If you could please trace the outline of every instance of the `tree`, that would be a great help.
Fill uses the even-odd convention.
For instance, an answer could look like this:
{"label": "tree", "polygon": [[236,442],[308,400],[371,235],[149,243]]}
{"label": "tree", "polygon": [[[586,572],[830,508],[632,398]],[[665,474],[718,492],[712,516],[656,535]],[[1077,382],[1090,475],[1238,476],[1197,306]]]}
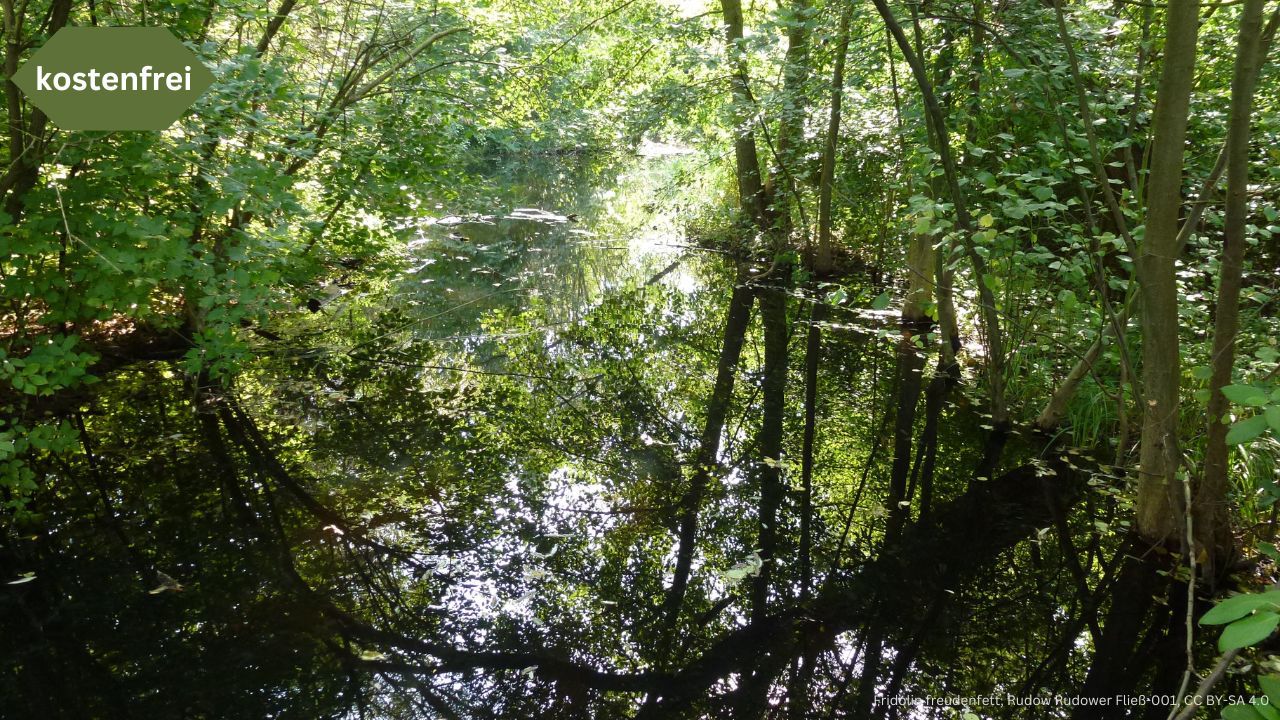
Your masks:
{"label": "tree", "polygon": [[1178,220],[1182,204],[1183,162],[1189,104],[1194,74],[1199,2],[1185,0],[1170,4],[1166,24],[1165,53],[1153,119],[1150,170],[1147,191],[1145,232],[1135,262],[1141,302],[1143,415],[1137,507],[1137,528],[1150,542],[1177,542],[1185,536],[1186,488],[1177,476],[1181,466],[1178,419],[1181,360],[1179,353],[1179,322],[1176,272]]}

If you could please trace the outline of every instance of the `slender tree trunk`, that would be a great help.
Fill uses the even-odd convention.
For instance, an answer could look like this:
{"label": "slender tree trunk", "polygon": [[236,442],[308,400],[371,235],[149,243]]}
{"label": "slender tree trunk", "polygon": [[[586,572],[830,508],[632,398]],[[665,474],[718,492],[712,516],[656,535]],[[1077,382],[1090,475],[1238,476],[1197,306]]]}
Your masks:
{"label": "slender tree trunk", "polygon": [[661,654],[664,662],[671,646],[686,592],[696,545],[701,504],[718,458],[722,432],[733,393],[736,372],[749,323],[754,294],[745,281],[745,272],[740,272],[729,302],[715,384],[706,405],[707,412],[698,452],[695,458],[689,487],[681,501],[681,515],[678,534],[677,554],[672,583],[666,594],[663,611],[666,627]]}
{"label": "slender tree trunk", "polygon": [[[798,559],[800,575],[800,601],[802,605],[810,600],[813,580],[812,559],[813,531],[813,477],[815,466],[818,373],[822,349],[820,325],[827,317],[827,307],[820,299],[814,298],[806,339],[804,378],[804,423],[802,437],[801,462],[800,533]],[[798,720],[808,717],[810,705],[809,690],[816,658],[811,642],[807,636],[801,639],[802,649],[798,667],[793,667],[793,679],[788,694],[788,701],[791,717]]]}
{"label": "slender tree trunk", "polygon": [[928,332],[933,320],[927,311],[927,305],[934,296],[934,273],[937,259],[932,236],[914,232],[909,241],[906,266],[907,278],[907,289],[902,312],[902,322],[905,330],[908,334]]}
{"label": "slender tree trunk", "polygon": [[[1051,432],[1058,427],[1066,413],[1071,401],[1083,380],[1088,377],[1114,331],[1112,323],[1107,323],[1101,329],[1082,357],[1076,363],[1058,386],[1035,420],[1036,428],[1045,433]],[[1119,327],[1127,327],[1128,317],[1128,309],[1127,305],[1116,320]]]}
{"label": "slender tree trunk", "polygon": [[[818,293],[813,291],[813,304],[806,336],[804,383],[804,420],[801,455],[800,539],[799,556],[801,602],[810,600],[812,582],[813,494],[814,457],[816,440],[816,411],[818,372],[821,353],[821,325],[827,317],[827,307]],[[830,88],[831,106],[823,147],[819,180],[819,194],[816,250],[810,256],[811,269],[815,278],[829,275],[833,266],[832,237],[832,200],[844,85],[844,69],[849,43],[849,29],[852,5],[843,10],[840,20],[835,61]],[[801,657],[794,669],[787,699],[791,716],[797,719],[807,717],[810,704],[809,691],[816,655],[808,637],[802,639]]]}
{"label": "slender tree trunk", "polygon": [[880,677],[884,640],[884,633],[873,621],[866,633],[865,647],[863,652],[861,673],[859,678],[858,691],[855,702],[855,708],[852,717],[869,720],[873,715],[877,681]]}
{"label": "slender tree trunk", "polygon": [[[4,198],[4,210],[10,217],[10,222],[16,223],[25,211],[26,195],[36,185],[45,156],[45,133],[48,126],[48,116],[38,108],[30,107],[25,124],[22,117],[22,102],[17,88],[11,79],[5,79],[6,102],[7,106],[10,156],[7,169],[0,178],[0,194],[9,193]],[[17,67],[24,41],[22,26],[24,19],[21,12],[27,8],[23,2],[16,13],[11,0],[6,0],[3,4],[6,49],[5,60],[6,78],[11,78]],[[72,4],[71,0],[55,0],[49,9],[47,17],[41,30],[51,36],[68,23]]]}
{"label": "slender tree trunk", "polygon": [[740,0],[723,0],[722,7],[731,72],[730,79],[735,129],[734,149],[739,201],[744,211],[762,231],[770,227],[770,204],[761,179],[760,165],[753,128],[754,122],[753,104],[748,72],[741,46],[744,34],[742,7]]}
{"label": "slender tree trunk", "polygon": [[[1039,429],[1046,432],[1056,429],[1081,380],[1086,377],[1100,353],[1105,347],[1114,328],[1109,326],[1097,337],[1060,386],[1042,411],[1036,422]],[[1227,159],[1227,148],[1224,143],[1213,168],[1200,187],[1197,197],[1179,231],[1177,241],[1179,257],[1190,236],[1198,227],[1209,199],[1226,169]],[[1276,34],[1280,27],[1280,9],[1272,13],[1262,34],[1255,73],[1269,54]],[[1123,328],[1127,328],[1127,319],[1136,306],[1136,292],[1128,297],[1116,324]]]}
{"label": "slender tree trunk", "polygon": [[[707,417],[689,489],[682,502],[676,564],[671,585],[664,600],[665,634],[659,655],[666,661],[673,641],[687,588],[696,544],[701,503],[719,453],[720,438],[732,393],[736,371],[749,321],[753,295],[745,270],[740,270],[730,300],[715,387],[707,405]],[[744,213],[762,233],[770,228],[770,208],[762,182],[753,126],[752,100],[747,69],[741,47],[744,34],[741,0],[723,0],[722,7],[731,75],[731,87],[735,124],[735,163],[740,205]]]}
{"label": "slender tree trunk", "polygon": [[976,144],[978,140],[978,127],[977,120],[981,113],[982,104],[981,93],[981,82],[985,72],[986,28],[983,12],[985,3],[981,0],[975,0],[972,5],[974,21],[970,31],[970,60],[969,93],[966,109],[967,115],[965,138],[968,143]]}
{"label": "slender tree trunk", "polygon": [[809,78],[809,39],[808,20],[812,12],[808,0],[792,0],[790,11],[793,16],[787,30],[788,45],[784,60],[783,95],[783,106],[779,112],[778,129],[775,147],[775,160],[764,188],[765,195],[771,203],[779,242],[785,242],[796,224],[795,220],[786,207],[789,201],[797,202],[797,212],[799,199],[781,200],[790,193],[778,191],[779,184],[783,184],[793,192],[799,165],[797,161],[801,156],[799,149],[807,107],[804,90]]}
{"label": "slender tree trunk", "polygon": [[1184,529],[1182,490],[1177,478],[1180,455],[1177,436],[1180,369],[1177,283],[1175,274],[1179,214],[1182,204],[1183,158],[1198,31],[1198,0],[1171,0],[1168,6],[1164,64],[1158,88],[1148,188],[1145,234],[1136,262],[1141,302],[1143,410],[1137,507],[1137,525],[1140,533],[1151,542],[1177,541]]}
{"label": "slender tree trunk", "polygon": [[825,303],[815,302],[810,317],[806,340],[804,379],[804,425],[802,437],[801,461],[800,537],[799,554],[800,576],[800,596],[803,601],[809,598],[812,582],[812,571],[813,477],[815,466],[818,373],[822,350],[822,343],[820,323],[824,322],[827,314]]}
{"label": "slender tree trunk", "polygon": [[933,479],[936,463],[938,444],[938,434],[942,408],[953,384],[950,376],[943,372],[938,372],[931,381],[925,392],[925,418],[917,455],[917,468],[913,470],[913,476],[918,476],[920,493],[918,506],[919,510],[918,522],[928,523],[933,503]]}
{"label": "slender tree trunk", "polygon": [[[1156,598],[1162,595],[1168,586],[1169,556],[1156,554],[1145,539],[1131,533],[1120,550],[1121,563],[1100,637],[1096,641],[1090,667],[1080,693],[1085,698],[1104,698],[1133,693],[1141,674],[1154,659],[1139,651],[1144,631],[1149,627],[1151,612]],[[1072,713],[1073,720],[1110,720],[1115,717],[1115,709],[1083,704]],[[1168,688],[1150,688],[1156,692],[1168,691]]]}
{"label": "slender tree trunk", "polygon": [[[768,613],[769,593],[776,565],[778,516],[784,494],[781,469],[785,413],[785,393],[788,371],[787,289],[784,285],[763,287],[759,292],[759,302],[764,338],[764,363],[762,387],[762,420],[757,434],[758,470],[760,500],[758,508],[759,536],[759,552],[763,565],[752,586],[751,603],[753,621],[759,621]],[[790,271],[787,267],[782,277],[790,277]]]}
{"label": "slender tree trunk", "polygon": [[894,427],[894,448],[888,500],[888,518],[884,545],[889,548],[893,546],[909,515],[909,499],[907,495],[907,485],[911,469],[916,411],[923,386],[922,373],[925,366],[924,354],[914,346],[910,333],[905,333],[897,348],[897,389],[893,401],[896,412]]}
{"label": "slender tree trunk", "polygon": [[1004,344],[994,294],[987,282],[986,262],[976,251],[972,241],[975,228],[968,210],[950,142],[947,122],[923,63],[913,49],[885,0],[872,0],[912,71],[923,97],[926,111],[933,124],[932,140],[941,160],[949,195],[955,209],[956,223],[961,233],[960,241],[974,273],[979,297],[979,315],[987,351],[986,366],[993,423],[1004,425],[1008,419],[1004,388]]}
{"label": "slender tree trunk", "polygon": [[[1209,562],[1226,560],[1232,546],[1226,503],[1228,484],[1228,449],[1226,443],[1227,426],[1220,420],[1228,409],[1228,402],[1220,390],[1231,382],[1239,309],[1239,300],[1246,234],[1249,169],[1249,143],[1253,98],[1258,74],[1263,0],[1245,0],[1241,16],[1226,145],[1227,167],[1226,213],[1217,300],[1215,306],[1215,323],[1211,361],[1210,397],[1207,410],[1208,429],[1203,478],[1197,490],[1194,505],[1194,524],[1198,543],[1207,549]],[[1212,563],[1205,571],[1212,572]]]}
{"label": "slender tree trunk", "polygon": [[833,264],[832,233],[832,200],[839,131],[841,123],[845,65],[850,39],[850,26],[853,4],[846,5],[841,15],[838,32],[838,41],[830,89],[831,95],[831,105],[824,145],[819,181],[818,240],[813,269],[816,276],[823,277],[831,272]]}
{"label": "slender tree trunk", "polygon": [[[943,240],[940,253],[935,247],[931,235],[917,235],[913,240],[918,246],[913,250],[909,250],[908,261],[922,261],[932,257],[932,273],[935,285],[935,296],[940,342],[939,367],[947,374],[958,380],[961,370],[956,361],[956,354],[961,346],[957,317],[953,298],[954,268],[949,260],[952,254],[952,246],[949,240]],[[887,51],[895,104],[895,114],[900,133],[903,137],[905,159],[906,136],[902,132],[901,105],[896,70],[892,61],[893,33],[886,26]],[[917,9],[912,7],[912,22],[916,56],[923,56],[923,33],[919,23]],[[925,119],[927,141],[931,147],[936,146],[934,121],[932,116],[926,112]],[[945,191],[937,177],[931,174],[927,181],[932,197],[942,197]],[[927,270],[921,269],[920,273],[909,269],[913,276],[922,280],[928,276]]]}

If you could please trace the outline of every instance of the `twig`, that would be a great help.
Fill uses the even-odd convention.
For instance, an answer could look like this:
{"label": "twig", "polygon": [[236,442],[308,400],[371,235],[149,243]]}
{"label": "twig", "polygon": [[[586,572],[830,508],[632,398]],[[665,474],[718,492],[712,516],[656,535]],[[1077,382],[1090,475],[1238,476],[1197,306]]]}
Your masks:
{"label": "twig", "polygon": [[1239,653],[1240,649],[1233,649],[1224,654],[1212,671],[1204,679],[1197,688],[1195,695],[1182,711],[1172,718],[1172,720],[1191,720],[1200,708],[1202,702],[1212,688],[1222,679],[1231,663]]}

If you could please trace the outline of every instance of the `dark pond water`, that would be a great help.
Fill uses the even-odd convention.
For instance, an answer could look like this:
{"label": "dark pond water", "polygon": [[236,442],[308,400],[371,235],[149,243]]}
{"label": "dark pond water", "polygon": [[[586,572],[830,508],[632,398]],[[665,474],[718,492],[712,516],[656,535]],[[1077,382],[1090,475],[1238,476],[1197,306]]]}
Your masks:
{"label": "dark pond water", "polygon": [[[84,428],[82,447],[61,461],[33,506],[39,513],[0,554],[2,573],[36,579],[0,590],[0,716],[93,718],[957,717],[958,709],[929,707],[925,698],[953,695],[1043,697],[1160,687],[1180,671],[1176,610],[1149,600],[1178,590],[1124,561],[1122,479],[1046,439],[993,433],[967,388],[933,376],[935,360],[902,348],[893,312],[865,309],[884,289],[850,275],[839,293],[748,266],[740,276],[724,253],[700,247],[684,226],[700,207],[718,201],[691,158],[666,154],[615,167],[581,169],[545,164],[498,172],[447,208],[423,199],[421,216],[392,219],[404,243],[393,273],[342,272],[314,291],[319,310],[282,319],[283,343],[268,345],[235,381],[191,377],[160,363],[115,376],[71,422]],[[1069,717],[1071,707],[970,707],[982,717]],[[768,293],[783,298],[783,333],[771,335],[759,312]],[[1102,637],[1102,612],[1130,612],[1116,627],[1130,635]],[[1100,600],[1118,587],[1135,587],[1131,604]]]}

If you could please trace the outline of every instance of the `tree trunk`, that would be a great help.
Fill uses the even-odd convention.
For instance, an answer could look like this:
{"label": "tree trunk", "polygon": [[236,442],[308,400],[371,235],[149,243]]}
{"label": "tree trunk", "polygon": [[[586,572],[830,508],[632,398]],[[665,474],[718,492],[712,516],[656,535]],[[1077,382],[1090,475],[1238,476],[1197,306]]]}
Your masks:
{"label": "tree trunk", "polygon": [[[769,591],[776,562],[778,516],[783,497],[781,462],[786,409],[785,398],[788,370],[787,288],[783,286],[770,286],[759,289],[759,301],[764,339],[764,362],[762,386],[762,419],[757,435],[758,471],[760,499],[758,509],[759,534],[758,539],[759,552],[763,565],[752,586],[751,603],[753,621],[760,621],[768,612]],[[784,268],[780,276],[790,277],[790,268]]]}
{"label": "tree trunk", "polygon": [[914,232],[909,241],[907,256],[907,289],[902,312],[902,323],[907,333],[922,333],[927,331],[932,324],[932,319],[926,307],[934,295],[936,256],[932,236]]}
{"label": "tree trunk", "polygon": [[897,389],[893,401],[896,411],[894,427],[894,448],[889,493],[887,502],[888,518],[884,545],[891,548],[908,517],[910,500],[907,493],[907,486],[912,464],[914,431],[917,405],[923,389],[922,373],[925,366],[924,354],[915,347],[908,331],[899,343],[897,351]]}
{"label": "tree trunk", "polygon": [[1004,351],[1002,334],[994,294],[986,281],[986,263],[976,251],[972,239],[975,230],[960,183],[958,172],[950,142],[947,123],[923,64],[913,49],[885,0],[872,0],[912,71],[923,97],[927,116],[931,119],[933,127],[931,138],[942,163],[949,196],[955,208],[956,223],[961,235],[960,242],[974,272],[979,298],[979,315],[987,352],[986,367],[990,396],[989,400],[993,422],[998,425],[1004,425],[1008,419],[1004,388]]}
{"label": "tree trunk", "polygon": [[681,502],[682,509],[678,534],[677,556],[671,585],[667,592],[663,609],[666,627],[661,654],[664,660],[673,640],[690,575],[697,537],[701,504],[719,454],[720,441],[733,392],[736,372],[750,319],[753,293],[745,282],[745,273],[740,272],[729,302],[715,384],[706,405],[707,412],[698,452],[695,457],[690,485]]}
{"label": "tree trunk", "polygon": [[1170,0],[1168,11],[1164,61],[1154,114],[1145,234],[1136,264],[1141,302],[1143,410],[1137,507],[1138,530],[1147,540],[1158,543],[1178,540],[1184,526],[1183,490],[1177,479],[1180,456],[1177,437],[1180,370],[1178,304],[1175,264],[1178,248],[1178,223],[1182,200],[1183,158],[1198,31],[1198,0]]}
{"label": "tree trunk", "polygon": [[[32,105],[25,126],[22,120],[22,101],[17,87],[11,79],[17,68],[23,46],[29,40],[20,34],[26,2],[15,12],[12,2],[4,2],[3,6],[5,38],[6,99],[9,135],[8,142],[10,156],[7,170],[0,179],[0,194],[9,193],[4,198],[4,210],[10,217],[10,222],[16,223],[25,211],[26,196],[38,181],[41,167],[45,159],[48,119],[44,112]],[[56,0],[51,6],[40,30],[51,36],[67,24],[72,6],[71,0]]]}
{"label": "tree trunk", "polygon": [[744,33],[741,0],[723,0],[722,7],[731,72],[730,81],[736,134],[734,148],[739,201],[744,213],[753,220],[757,228],[763,230],[771,227],[769,202],[762,183],[759,159],[753,129],[754,120],[753,105],[748,73],[741,46]]}
{"label": "tree trunk", "polygon": [[1197,543],[1206,549],[1209,562],[1206,572],[1211,573],[1215,559],[1220,565],[1230,553],[1232,542],[1227,513],[1228,468],[1227,427],[1221,420],[1228,410],[1228,402],[1219,389],[1231,383],[1235,338],[1238,328],[1239,300],[1246,234],[1249,169],[1249,143],[1253,98],[1258,73],[1263,0],[1245,0],[1241,16],[1226,145],[1227,167],[1226,213],[1211,359],[1210,397],[1207,410],[1208,429],[1203,478],[1197,490],[1194,505],[1194,525]]}
{"label": "tree trunk", "polygon": [[[781,197],[794,194],[798,162],[803,155],[797,148],[803,136],[804,119],[807,112],[804,90],[809,78],[809,39],[808,20],[812,11],[808,0],[793,0],[791,7],[792,18],[787,30],[788,45],[784,60],[783,104],[779,114],[774,163],[764,188],[765,196],[772,205],[771,211],[776,221],[775,231],[779,242],[785,242],[796,223]],[[777,189],[781,182],[792,192],[784,194]],[[800,210],[798,198],[792,197],[796,204],[796,211]]]}
{"label": "tree trunk", "polygon": [[832,199],[839,130],[841,121],[845,63],[850,39],[850,23],[853,5],[849,3],[842,12],[838,32],[838,42],[831,84],[831,106],[823,151],[819,182],[818,239],[813,269],[816,276],[822,277],[830,273],[833,265],[832,235]]}
{"label": "tree trunk", "polygon": [[[800,534],[799,543],[800,603],[807,603],[811,596],[813,579],[812,560],[813,530],[813,479],[815,459],[818,372],[820,363],[822,347],[820,324],[826,319],[827,305],[814,297],[806,339],[804,378],[804,421],[802,439],[801,460]],[[809,690],[816,658],[811,641],[806,637],[801,639],[802,651],[798,666],[793,667],[793,679],[787,695],[791,717],[800,720],[809,716],[810,701]]]}

